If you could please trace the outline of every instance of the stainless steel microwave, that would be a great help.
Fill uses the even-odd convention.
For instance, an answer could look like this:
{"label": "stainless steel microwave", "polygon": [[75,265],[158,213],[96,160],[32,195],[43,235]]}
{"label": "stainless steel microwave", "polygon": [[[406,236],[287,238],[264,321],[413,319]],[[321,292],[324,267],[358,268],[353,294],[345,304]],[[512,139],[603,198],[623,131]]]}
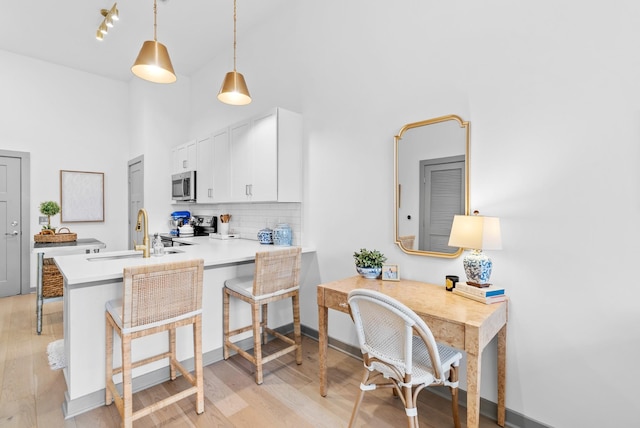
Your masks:
{"label": "stainless steel microwave", "polygon": [[172,199],[178,201],[196,201],[196,171],[188,171],[181,173],[172,175]]}

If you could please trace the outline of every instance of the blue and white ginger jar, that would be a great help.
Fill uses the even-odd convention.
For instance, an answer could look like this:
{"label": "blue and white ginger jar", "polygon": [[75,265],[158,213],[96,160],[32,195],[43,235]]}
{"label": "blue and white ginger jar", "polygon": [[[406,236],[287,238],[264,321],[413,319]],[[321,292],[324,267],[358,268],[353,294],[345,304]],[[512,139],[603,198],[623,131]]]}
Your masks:
{"label": "blue and white ginger jar", "polygon": [[276,227],[273,232],[273,244],[277,246],[292,246],[292,229],[288,224],[284,223],[279,223]]}
{"label": "blue and white ginger jar", "polygon": [[264,228],[259,231],[257,235],[260,244],[266,244],[264,245],[273,244],[273,230],[269,228]]}

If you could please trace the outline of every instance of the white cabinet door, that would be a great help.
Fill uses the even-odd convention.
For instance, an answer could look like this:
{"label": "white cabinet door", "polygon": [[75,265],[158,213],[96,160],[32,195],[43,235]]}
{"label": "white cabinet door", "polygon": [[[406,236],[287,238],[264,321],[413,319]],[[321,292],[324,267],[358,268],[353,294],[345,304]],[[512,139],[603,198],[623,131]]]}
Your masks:
{"label": "white cabinet door", "polygon": [[197,164],[197,141],[193,140],[185,144],[180,145],[175,148],[172,152],[174,157],[174,172],[177,173],[183,172],[185,171],[196,170]]}
{"label": "white cabinet door", "polygon": [[250,135],[251,127],[251,122],[247,121],[233,125],[229,128],[230,142],[229,148],[230,152],[230,165],[231,169],[230,174],[231,179],[230,186],[230,201],[245,201],[249,199],[250,189],[252,182],[252,147]]}
{"label": "white cabinet door", "polygon": [[278,117],[276,109],[267,114],[256,117],[252,120],[252,128],[250,133],[252,162],[252,177],[249,197],[251,201],[278,201]]}
{"label": "white cabinet door", "polygon": [[210,203],[214,201],[213,192],[213,151],[213,140],[211,135],[197,139],[196,150],[197,154],[196,167],[196,199],[197,203]]}
{"label": "white cabinet door", "polygon": [[212,138],[213,160],[213,198],[214,202],[227,202],[231,200],[230,191],[230,167],[229,128],[226,128],[213,134]]}

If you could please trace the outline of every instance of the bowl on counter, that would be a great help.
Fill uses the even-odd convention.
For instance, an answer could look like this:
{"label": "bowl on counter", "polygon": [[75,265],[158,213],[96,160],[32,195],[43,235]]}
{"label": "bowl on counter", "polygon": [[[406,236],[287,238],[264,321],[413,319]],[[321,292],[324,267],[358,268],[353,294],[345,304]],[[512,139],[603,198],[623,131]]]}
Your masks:
{"label": "bowl on counter", "polygon": [[193,237],[194,235],[194,230],[192,226],[190,225],[184,225],[179,227],[179,236],[182,237]]}

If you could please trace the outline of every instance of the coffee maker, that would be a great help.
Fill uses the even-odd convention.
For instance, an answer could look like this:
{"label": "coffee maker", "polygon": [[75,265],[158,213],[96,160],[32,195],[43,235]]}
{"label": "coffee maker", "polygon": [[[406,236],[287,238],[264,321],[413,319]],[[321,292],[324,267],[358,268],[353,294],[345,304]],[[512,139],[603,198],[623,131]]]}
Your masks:
{"label": "coffee maker", "polygon": [[217,233],[217,216],[213,216],[201,215],[194,214],[195,221],[193,225],[194,231],[194,236],[208,236],[212,233]]}

